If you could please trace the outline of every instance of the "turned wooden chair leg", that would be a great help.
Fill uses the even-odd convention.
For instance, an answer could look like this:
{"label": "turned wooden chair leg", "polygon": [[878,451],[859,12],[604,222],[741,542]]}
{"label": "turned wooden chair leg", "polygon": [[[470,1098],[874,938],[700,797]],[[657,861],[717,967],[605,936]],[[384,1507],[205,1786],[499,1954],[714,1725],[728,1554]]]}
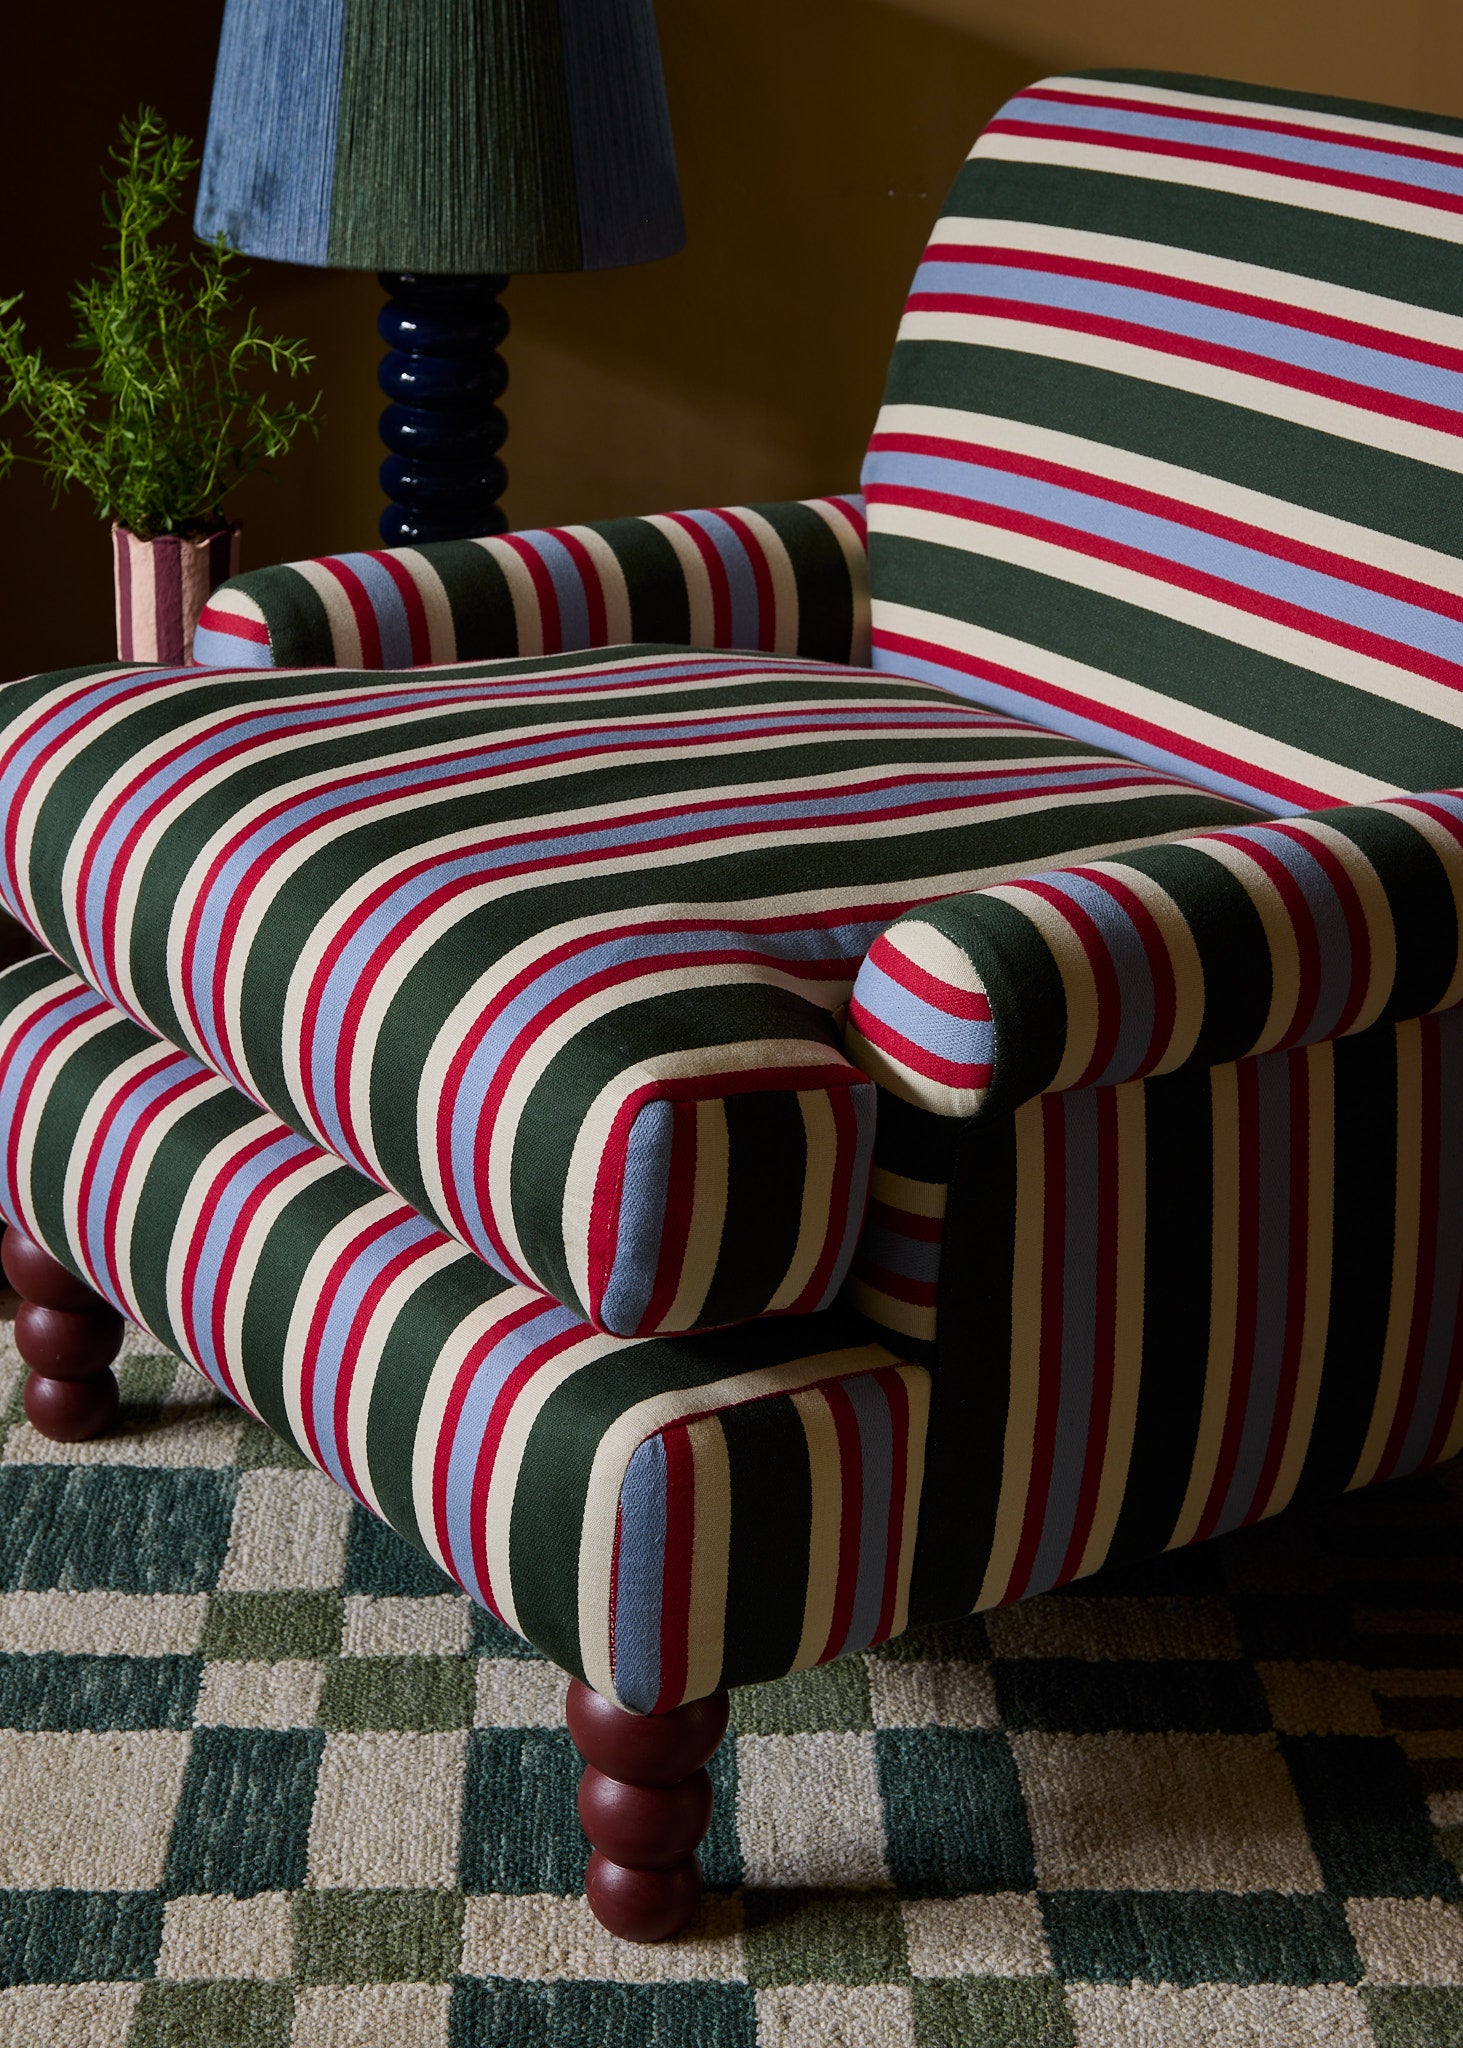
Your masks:
{"label": "turned wooden chair leg", "polygon": [[597,1919],[614,1934],[643,1943],[664,1940],[681,1930],[696,1913],[701,1894],[701,1872],[695,1852],[711,1821],[713,1797],[707,1765],[727,1727],[729,1704],[725,1691],[661,1715],[644,1716],[625,1711],[576,1679],[569,1684],[567,1710],[570,1733],[586,1765],[577,1799],[580,1821],[594,1849],[585,1872],[587,1900]]}
{"label": "turned wooden chair leg", "polygon": [[103,1433],[115,1418],[119,1398],[117,1381],[110,1368],[121,1346],[125,1324],[121,1314],[13,1225],[6,1228],[0,1258],[8,1282],[22,1298],[15,1320],[16,1345],[30,1372],[23,1394],[24,1409],[35,1430],[50,1440],[74,1443]]}

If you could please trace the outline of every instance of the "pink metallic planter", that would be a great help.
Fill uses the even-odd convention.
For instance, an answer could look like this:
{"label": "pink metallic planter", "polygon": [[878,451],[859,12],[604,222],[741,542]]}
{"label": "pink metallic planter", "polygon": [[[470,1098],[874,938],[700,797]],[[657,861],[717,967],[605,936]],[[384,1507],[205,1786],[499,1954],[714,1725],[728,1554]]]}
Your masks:
{"label": "pink metallic planter", "polygon": [[183,663],[191,661],[193,636],[200,611],[214,588],[238,571],[241,527],[238,521],[197,539],[167,534],[145,542],[123,527],[113,524],[117,651],[120,660]]}

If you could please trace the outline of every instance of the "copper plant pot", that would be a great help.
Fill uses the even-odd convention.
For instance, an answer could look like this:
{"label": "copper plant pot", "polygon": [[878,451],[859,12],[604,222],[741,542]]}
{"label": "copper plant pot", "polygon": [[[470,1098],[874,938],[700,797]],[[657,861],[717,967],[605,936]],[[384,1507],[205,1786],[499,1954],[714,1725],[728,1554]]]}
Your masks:
{"label": "copper plant pot", "polygon": [[117,651],[120,660],[180,664],[190,663],[197,617],[215,588],[238,571],[241,527],[238,521],[195,537],[168,534],[142,541],[127,528],[113,524]]}

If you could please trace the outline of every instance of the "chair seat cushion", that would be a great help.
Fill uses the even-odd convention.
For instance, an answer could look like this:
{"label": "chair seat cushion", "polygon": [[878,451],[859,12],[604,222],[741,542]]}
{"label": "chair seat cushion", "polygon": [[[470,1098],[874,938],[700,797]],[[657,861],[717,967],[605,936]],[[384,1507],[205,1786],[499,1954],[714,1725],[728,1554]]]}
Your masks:
{"label": "chair seat cushion", "polygon": [[645,1712],[865,1647],[905,1626],[928,1404],[928,1371],[899,1361],[847,1310],[691,1337],[621,1340],[592,1330],[547,1296],[504,1280],[409,1210],[120,1014],[52,959],[41,955],[0,974],[0,1110],[8,1140],[0,1166],[0,1211],[428,1554],[481,1604],[601,1692]]}
{"label": "chair seat cushion", "polygon": [[990,879],[1251,816],[1233,802],[898,676],[800,661],[627,647],[604,653],[366,675],[323,671],[81,669],[15,684],[0,701],[3,892],[17,916],[109,1001],[379,1184],[513,1281],[540,1287],[597,1327],[625,1335],[684,1330],[825,1306],[847,1271],[866,1197],[874,1092],[839,1047],[837,1017],[870,942],[902,910]]}

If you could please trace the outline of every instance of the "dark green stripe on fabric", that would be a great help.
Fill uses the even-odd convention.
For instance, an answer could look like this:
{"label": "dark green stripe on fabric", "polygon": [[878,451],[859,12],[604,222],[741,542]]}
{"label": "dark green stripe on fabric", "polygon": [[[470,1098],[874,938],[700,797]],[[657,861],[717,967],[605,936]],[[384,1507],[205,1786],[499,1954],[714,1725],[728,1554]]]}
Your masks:
{"label": "dark green stripe on fabric", "polygon": [[441,581],[452,615],[457,660],[501,658],[517,650],[517,623],[510,589],[500,564],[489,550],[470,541],[429,544],[418,551]]}
{"label": "dark green stripe on fabric", "polygon": [[557,5],[531,0],[424,0],[404,7],[391,0],[349,0],[345,14],[328,262],[334,267],[458,273],[575,270],[582,264],[577,194]]}
{"label": "dark green stripe on fabric", "polygon": [[826,520],[808,505],[796,501],[759,505],[754,508],[773,527],[787,548],[798,590],[798,654],[806,658],[845,662],[849,660],[854,623],[853,595],[846,556]]}
{"label": "dark green stripe on fabric", "polygon": [[761,1092],[726,1096],[724,1106],[728,1144],[725,1214],[713,1279],[697,1322],[712,1326],[739,1319],[750,1300],[771,1301],[791,1265],[800,1234],[807,1161],[806,1131],[798,1097],[790,1093]]}
{"label": "dark green stripe on fabric", "polygon": [[289,566],[267,568],[251,574],[245,593],[260,607],[266,621],[271,655],[276,665],[332,663],[334,658],[330,624],[324,602],[313,585]]}
{"label": "dark green stripe on fabric", "polygon": [[721,1420],[730,1474],[731,1502],[724,1668],[744,1682],[781,1675],[793,1666],[801,1639],[811,1526],[811,1484],[807,1440],[798,1411],[789,1399],[756,1401],[725,1412]]}

